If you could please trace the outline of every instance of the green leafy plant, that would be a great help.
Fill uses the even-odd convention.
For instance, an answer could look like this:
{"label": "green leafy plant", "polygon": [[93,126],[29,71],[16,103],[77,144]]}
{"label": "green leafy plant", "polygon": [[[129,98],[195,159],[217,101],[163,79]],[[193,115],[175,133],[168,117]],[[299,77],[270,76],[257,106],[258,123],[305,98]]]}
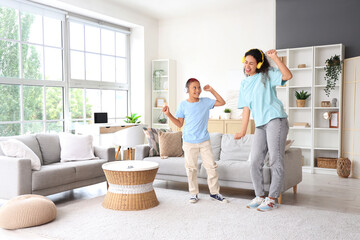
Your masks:
{"label": "green leafy plant", "polygon": [[163,75],[164,71],[165,70],[159,69],[158,70],[154,70],[153,75],[154,86],[154,90],[160,90],[161,88],[161,76]]}
{"label": "green leafy plant", "polygon": [[324,69],[325,71],[325,75],[324,79],[325,79],[327,83],[324,89],[325,92],[328,97],[330,96],[331,90],[334,90],[336,85],[336,83],[339,79],[339,74],[340,74],[342,70],[342,66],[340,65],[344,62],[340,60],[340,56],[338,55],[334,55],[325,61],[325,65]]}
{"label": "green leafy plant", "polygon": [[155,77],[160,76],[164,73],[164,70],[160,69],[158,70],[154,70],[153,76]]}
{"label": "green leafy plant", "polygon": [[224,112],[227,113],[231,113],[231,109],[225,108]]}
{"label": "green leafy plant", "polygon": [[158,122],[162,124],[165,124],[167,121],[167,119],[164,113],[164,112],[161,111],[161,112],[158,117]]}
{"label": "green leafy plant", "polygon": [[141,115],[137,115],[135,112],[134,114],[130,114],[130,116],[126,116],[127,119],[124,120],[124,122],[129,123],[138,123],[142,122],[137,120],[141,117]]}
{"label": "green leafy plant", "polygon": [[160,122],[158,123],[164,124],[168,121],[167,120],[166,118],[162,118],[158,120]]}
{"label": "green leafy plant", "polygon": [[295,91],[295,95],[296,99],[301,100],[305,100],[312,94],[310,94],[306,91],[302,90],[301,92]]}

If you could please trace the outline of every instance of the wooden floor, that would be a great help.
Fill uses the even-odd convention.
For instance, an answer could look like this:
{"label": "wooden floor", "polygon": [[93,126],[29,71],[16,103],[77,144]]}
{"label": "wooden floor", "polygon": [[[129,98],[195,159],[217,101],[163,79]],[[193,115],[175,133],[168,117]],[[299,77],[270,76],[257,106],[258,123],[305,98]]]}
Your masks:
{"label": "wooden floor", "polygon": [[[293,194],[292,188],[283,193],[283,204],[290,205],[301,206],[316,209],[330,210],[330,211],[354,213],[360,214],[360,179],[348,178],[343,178],[333,175],[315,174],[303,173],[303,181],[297,186],[297,194]],[[250,190],[227,188],[222,187],[220,193],[226,197],[247,199],[251,200],[254,196],[254,191]],[[153,186],[164,188],[175,189],[187,191],[187,184],[167,181],[156,181]],[[206,185],[200,185],[200,192],[205,193],[209,192]]]}
{"label": "wooden floor", "polygon": [[[303,173],[303,181],[298,185],[297,194],[293,194],[292,188],[283,194],[283,204],[307,207],[307,208],[328,210],[338,212],[353,213],[360,214],[360,179],[349,178],[347,179],[332,175],[313,174]],[[89,199],[106,194],[106,182],[61,193],[48,196],[55,204],[65,203],[74,200],[83,199]],[[221,192],[225,197],[234,198],[252,199],[254,196],[254,192],[249,190],[226,188],[221,188]],[[168,181],[155,180],[154,187],[187,191],[187,184]],[[37,236],[26,235],[0,229],[0,239],[42,239]],[[208,193],[208,189],[206,185],[200,185],[200,193]],[[6,202],[5,200],[0,200],[0,206]],[[183,200],[188,202],[188,199]]]}

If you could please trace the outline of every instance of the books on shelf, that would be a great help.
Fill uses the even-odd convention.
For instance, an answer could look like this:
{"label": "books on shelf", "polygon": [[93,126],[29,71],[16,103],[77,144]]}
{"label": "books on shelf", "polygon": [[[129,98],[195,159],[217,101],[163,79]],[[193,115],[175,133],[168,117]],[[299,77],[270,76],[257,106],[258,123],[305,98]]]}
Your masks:
{"label": "books on shelf", "polygon": [[293,125],[293,127],[298,128],[307,128],[311,126],[307,123],[305,122],[304,122],[294,122]]}

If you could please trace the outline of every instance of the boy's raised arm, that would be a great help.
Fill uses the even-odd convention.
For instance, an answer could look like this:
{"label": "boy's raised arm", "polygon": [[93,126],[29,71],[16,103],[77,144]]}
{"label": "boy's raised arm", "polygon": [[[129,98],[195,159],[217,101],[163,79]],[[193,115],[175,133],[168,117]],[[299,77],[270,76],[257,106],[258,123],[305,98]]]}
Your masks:
{"label": "boy's raised arm", "polygon": [[213,106],[222,106],[226,104],[225,100],[209,85],[205,85],[203,89],[205,90],[203,91],[208,91],[212,93],[216,99],[215,105]]}
{"label": "boy's raised arm", "polygon": [[162,110],[167,117],[178,127],[180,128],[182,127],[184,122],[184,118],[176,118],[171,114],[168,106],[164,106]]}

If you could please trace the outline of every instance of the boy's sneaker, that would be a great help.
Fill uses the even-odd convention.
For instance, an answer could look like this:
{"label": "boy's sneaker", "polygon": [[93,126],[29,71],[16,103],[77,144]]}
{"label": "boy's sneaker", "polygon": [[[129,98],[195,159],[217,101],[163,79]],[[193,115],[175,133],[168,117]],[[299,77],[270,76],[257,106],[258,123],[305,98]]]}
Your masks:
{"label": "boy's sneaker", "polygon": [[260,206],[258,207],[257,208],[258,211],[267,211],[271,210],[275,208],[277,208],[277,203],[276,205],[275,200],[271,199],[267,197],[266,198]]}
{"label": "boy's sneaker", "polygon": [[262,203],[265,199],[266,198],[256,197],[246,206],[246,207],[251,209],[256,208],[262,204]]}
{"label": "boy's sneaker", "polygon": [[220,202],[224,203],[228,203],[228,200],[224,198],[221,194],[210,194],[210,197],[214,200],[220,201]]}
{"label": "boy's sneaker", "polygon": [[189,202],[192,203],[196,203],[199,199],[197,194],[195,195],[191,195]]}

